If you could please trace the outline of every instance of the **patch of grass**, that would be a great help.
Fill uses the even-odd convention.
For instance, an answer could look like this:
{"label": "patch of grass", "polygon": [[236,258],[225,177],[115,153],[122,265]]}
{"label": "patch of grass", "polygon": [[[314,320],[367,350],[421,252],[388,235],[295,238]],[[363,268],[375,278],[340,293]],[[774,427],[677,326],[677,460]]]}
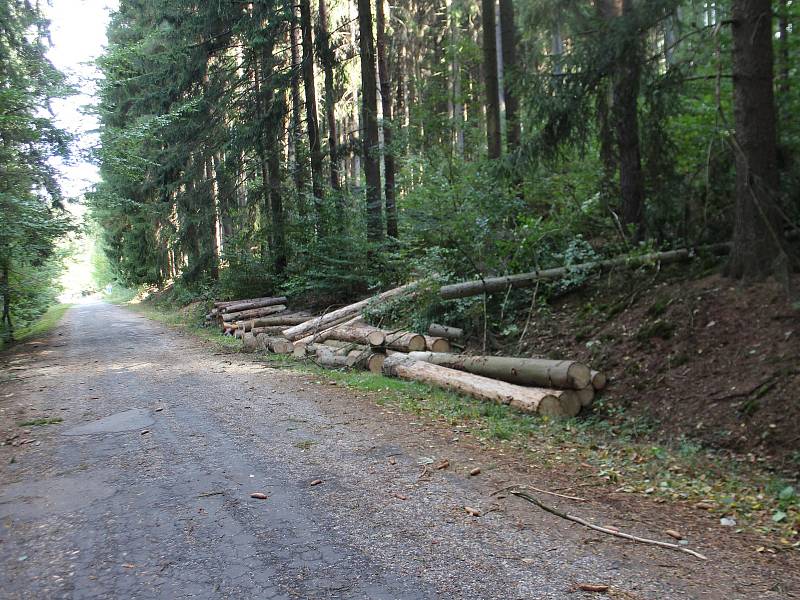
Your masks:
{"label": "patch of grass", "polygon": [[19,427],[43,426],[55,424],[59,424],[63,422],[63,418],[39,418],[19,423]]}
{"label": "patch of grass", "polygon": [[[62,304],[60,303],[52,306],[36,321],[25,327],[21,328],[15,332],[15,344],[29,339],[41,336],[54,328],[60,321],[65,313],[72,305],[67,303]],[[0,350],[4,349],[4,342],[0,339]]]}

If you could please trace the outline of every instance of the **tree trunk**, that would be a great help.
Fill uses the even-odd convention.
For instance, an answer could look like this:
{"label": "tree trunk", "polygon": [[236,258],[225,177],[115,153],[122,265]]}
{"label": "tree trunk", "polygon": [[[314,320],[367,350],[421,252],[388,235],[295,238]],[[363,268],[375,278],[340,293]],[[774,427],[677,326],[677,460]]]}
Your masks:
{"label": "tree trunk", "polygon": [[330,326],[341,319],[347,320],[361,313],[367,306],[380,304],[390,299],[412,292],[415,288],[415,284],[409,284],[390,290],[378,295],[352,304],[330,312],[299,325],[286,330],[285,333],[286,337],[291,340],[297,340],[306,336],[316,331],[320,331]]}
{"label": "tree trunk", "polygon": [[481,0],[484,81],[485,86],[486,129],[487,135],[487,151],[489,160],[501,157],[501,135],[497,60],[495,10],[495,0]]}
{"label": "tree trunk", "polygon": [[514,89],[517,72],[517,61],[516,57],[517,39],[514,11],[513,0],[499,0],[501,37],[502,44],[503,79],[504,87],[506,126],[507,135],[506,146],[508,153],[515,151],[519,146],[521,134],[519,118],[519,103]]}
{"label": "tree trunk", "polygon": [[451,345],[449,341],[443,337],[431,336],[424,336],[425,342],[425,347],[427,351],[439,353],[447,353],[451,351]]}
{"label": "tree trunk", "polygon": [[388,237],[397,238],[398,230],[395,189],[395,174],[394,151],[392,145],[392,104],[391,83],[386,50],[386,26],[384,12],[384,0],[376,0],[376,23],[377,31],[376,36],[378,65],[383,119],[382,123],[383,127],[384,149],[383,159],[384,163],[384,190],[386,214],[386,229]]}
{"label": "tree trunk", "polygon": [[387,335],[383,347],[403,352],[417,352],[424,351],[426,347],[426,341],[423,335],[401,331]]}
{"label": "tree trunk", "polygon": [[384,362],[383,369],[384,374],[409,380],[417,381],[444,388],[479,399],[511,406],[525,412],[555,417],[573,417],[580,411],[581,403],[572,390],[551,390],[521,386],[425,362],[417,362],[401,354],[396,354],[388,357]]}
{"label": "tree trunk", "polygon": [[221,313],[236,312],[281,304],[287,304],[287,297],[265,297],[267,298],[252,299],[229,303],[222,307],[220,311]]}
{"label": "tree trunk", "polygon": [[11,307],[11,290],[9,276],[9,267],[7,259],[3,264],[2,273],[2,280],[0,280],[0,293],[2,293],[3,299],[2,319],[0,321],[0,326],[4,326],[4,341],[9,342],[14,342],[14,329],[10,313]]}
{"label": "tree trunk", "polygon": [[[678,262],[691,259],[694,255],[694,251],[687,249],[680,249],[671,251],[635,256],[625,256],[599,261],[582,263],[565,267],[560,267],[527,273],[487,278],[442,286],[440,290],[440,297],[445,300],[469,297],[481,294],[535,286],[540,281],[559,279],[575,271],[596,270],[606,270],[618,267],[634,267],[649,264]],[[727,252],[729,247],[726,243],[703,248],[710,251],[721,253]]]}
{"label": "tree trunk", "polygon": [[325,338],[344,342],[348,342],[376,346],[382,346],[386,340],[386,333],[375,327],[361,323],[352,323],[354,324],[341,325],[334,328],[327,333]]}
{"label": "tree trunk", "polygon": [[638,115],[638,101],[641,72],[641,42],[638,30],[633,30],[633,0],[622,0],[621,5],[621,13],[617,12],[616,18],[627,18],[632,23],[625,31],[625,40],[618,58],[617,71],[615,75],[613,109],[617,137],[621,202],[621,220],[624,226],[633,228],[633,240],[639,242],[644,236],[644,181],[641,162]]}
{"label": "tree trunk", "polygon": [[381,191],[379,157],[379,141],[377,116],[376,65],[372,23],[372,16],[370,0],[358,0],[358,10],[361,68],[363,132],[363,155],[366,184],[367,236],[370,241],[377,242],[383,240],[383,223],[381,203]]}
{"label": "tree trunk", "polygon": [[432,323],[431,323],[428,329],[428,334],[435,337],[442,337],[453,340],[460,340],[463,336],[463,329]]}
{"label": "tree trunk", "polygon": [[760,279],[776,271],[776,261],[783,253],[783,234],[777,207],[778,181],[776,115],[773,88],[773,60],[771,4],[769,0],[734,0],[732,4],[733,80],[736,170],[736,201],[732,250],[728,273],[732,277],[750,280]]}
{"label": "tree trunk", "polygon": [[267,307],[260,308],[230,313],[227,313],[222,316],[223,322],[227,323],[242,320],[264,317],[268,316],[272,314],[279,313],[286,310],[286,305],[276,305]]}
{"label": "tree trunk", "polygon": [[324,237],[325,233],[324,212],[324,195],[322,157],[316,99],[311,13],[309,0],[299,0],[302,36],[302,58],[303,74],[306,108],[306,119],[311,165],[312,191],[314,197],[317,219],[317,237]]}
{"label": "tree trunk", "polygon": [[408,357],[414,360],[428,362],[453,369],[465,371],[521,385],[528,385],[577,390],[585,388],[591,384],[591,370],[579,362],[527,358],[488,356],[475,356],[428,352],[412,352]]}
{"label": "tree trunk", "polygon": [[305,211],[303,198],[306,185],[306,168],[301,154],[302,140],[302,103],[300,91],[300,74],[302,70],[302,64],[300,56],[300,48],[301,44],[299,27],[297,21],[296,10],[293,6],[290,24],[291,29],[290,36],[292,71],[290,80],[292,105],[292,137],[294,145],[295,159],[293,174],[294,182],[298,197],[301,215]]}
{"label": "tree trunk", "polygon": [[335,116],[335,109],[336,101],[334,87],[334,71],[335,57],[331,46],[326,1],[319,0],[319,40],[321,52],[320,59],[324,69],[325,105],[328,133],[328,148],[330,160],[330,178],[331,188],[337,192],[342,188],[339,175],[339,164],[337,142],[337,130]]}

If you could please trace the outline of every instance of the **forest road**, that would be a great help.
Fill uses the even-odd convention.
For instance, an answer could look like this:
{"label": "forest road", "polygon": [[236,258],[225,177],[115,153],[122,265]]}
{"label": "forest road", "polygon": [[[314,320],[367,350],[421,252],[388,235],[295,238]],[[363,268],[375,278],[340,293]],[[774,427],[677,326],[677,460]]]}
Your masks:
{"label": "forest road", "polygon": [[[549,515],[537,515],[524,523],[498,508],[481,476],[469,478],[470,452],[456,455],[458,440],[451,440],[450,470],[425,469],[424,464],[447,455],[449,446],[416,440],[414,415],[392,413],[359,395],[308,376],[266,367],[246,356],[216,354],[203,342],[124,309],[101,303],[87,303],[70,309],[61,325],[46,339],[1,356],[5,382],[0,385],[0,416],[6,431],[23,423],[23,435],[0,449],[0,596],[5,599],[96,598],[469,598],[528,599],[597,597],[574,589],[582,582],[611,584],[625,598],[721,597],[712,586],[692,585],[656,563],[684,564],[695,560],[661,550],[611,541],[607,547],[586,543],[583,531]],[[49,425],[27,424],[33,419],[64,419]],[[464,506],[480,508],[482,517],[469,516]]]}

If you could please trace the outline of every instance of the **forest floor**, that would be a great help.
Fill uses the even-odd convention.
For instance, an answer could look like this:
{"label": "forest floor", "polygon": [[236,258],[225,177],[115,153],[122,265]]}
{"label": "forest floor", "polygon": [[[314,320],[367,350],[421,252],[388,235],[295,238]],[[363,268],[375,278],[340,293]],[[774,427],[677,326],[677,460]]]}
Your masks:
{"label": "forest floor", "polygon": [[[800,598],[800,554],[753,530],[722,525],[715,510],[660,494],[628,491],[599,466],[604,448],[587,446],[589,426],[576,421],[559,424],[514,415],[509,410],[378,377],[316,370],[298,371],[294,364],[241,355],[116,307],[98,304],[74,307],[53,334],[3,353],[0,400],[0,587],[8,598],[69,596],[351,598],[589,598],[578,586],[587,583],[610,585],[610,598]],[[691,548],[709,556],[708,562],[675,551],[632,543],[582,528],[497,491],[513,484],[574,496],[573,500],[536,491],[543,501],[592,521],[646,537],[668,540],[666,529],[679,530]],[[654,453],[645,462],[660,462],[667,454]],[[266,500],[250,498],[254,491],[265,492]],[[632,438],[620,445],[641,448]],[[608,438],[626,437],[621,429]]]}

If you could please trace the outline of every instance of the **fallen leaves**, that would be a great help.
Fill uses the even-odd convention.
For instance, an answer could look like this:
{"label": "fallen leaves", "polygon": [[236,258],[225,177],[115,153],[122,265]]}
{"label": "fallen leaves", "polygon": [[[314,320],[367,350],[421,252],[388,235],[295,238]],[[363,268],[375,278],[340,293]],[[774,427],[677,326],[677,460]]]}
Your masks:
{"label": "fallen leaves", "polygon": [[480,467],[474,467],[470,472],[470,476],[476,476],[480,474],[481,472],[481,471]]}
{"label": "fallen leaves", "polygon": [[254,492],[250,494],[250,497],[255,499],[264,500],[268,499],[268,495],[264,493],[260,492]]}
{"label": "fallen leaves", "polygon": [[316,486],[321,484],[324,482],[320,479],[316,479],[310,482],[310,486]]}
{"label": "fallen leaves", "polygon": [[391,494],[397,499],[405,501],[409,499],[409,497],[400,493],[395,492],[395,493]]}
{"label": "fallen leaves", "polygon": [[443,470],[449,468],[450,464],[449,459],[444,458],[446,459],[442,459],[435,464],[434,467],[437,470]]}
{"label": "fallen leaves", "polygon": [[465,512],[471,516],[476,517],[480,517],[481,515],[481,511],[477,509],[473,508],[469,506],[464,506],[464,508]]}

